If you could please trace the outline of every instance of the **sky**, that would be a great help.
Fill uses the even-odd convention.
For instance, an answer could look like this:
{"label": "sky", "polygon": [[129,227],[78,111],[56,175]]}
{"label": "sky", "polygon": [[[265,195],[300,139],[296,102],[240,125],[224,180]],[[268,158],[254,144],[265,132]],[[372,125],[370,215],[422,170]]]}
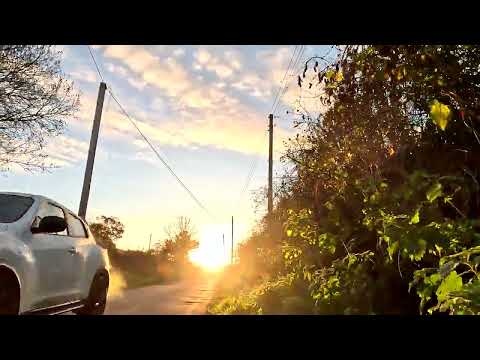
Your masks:
{"label": "sky", "polygon": [[[157,158],[106,92],[86,219],[90,221],[101,215],[118,217],[125,226],[125,234],[116,246],[126,249],[146,249],[152,235],[152,244],[164,238],[166,226],[180,216],[190,217],[195,225],[201,248],[229,253],[231,241],[231,216],[234,216],[234,242],[238,243],[246,238],[259,218],[265,213],[266,204],[256,212],[251,192],[267,185],[268,163],[268,115],[294,50],[295,46],[190,46],[92,45],[91,47],[105,81],[126,110],[179,177],[212,214],[208,215],[196,204]],[[62,52],[62,69],[80,93],[81,106],[76,116],[68,119],[64,134],[50,140],[47,149],[50,159],[57,167],[48,173],[26,173],[19,169],[0,177],[3,191],[11,191],[41,194],[58,201],[77,213],[81,193],[92,124],[100,79],[86,46],[57,46]],[[331,46],[307,46],[295,69],[286,76],[287,86],[275,114],[274,143],[274,177],[282,172],[279,158],[283,149],[283,141],[296,133],[286,111],[295,109],[295,103],[304,91],[297,86],[297,75],[302,73],[305,60],[312,56],[327,54]],[[256,164],[253,177],[246,191],[241,193],[252,164]]]}

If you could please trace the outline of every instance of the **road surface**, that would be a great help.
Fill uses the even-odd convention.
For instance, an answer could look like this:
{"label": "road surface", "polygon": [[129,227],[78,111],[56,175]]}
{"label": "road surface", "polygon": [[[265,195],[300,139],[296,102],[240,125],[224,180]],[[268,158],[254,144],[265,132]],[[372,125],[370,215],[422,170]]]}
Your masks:
{"label": "road surface", "polygon": [[216,280],[216,275],[208,278],[200,278],[195,280],[185,281],[170,285],[159,285],[151,286],[135,289],[124,290],[107,302],[106,315],[198,315],[205,314],[207,305],[213,294],[213,290]]}

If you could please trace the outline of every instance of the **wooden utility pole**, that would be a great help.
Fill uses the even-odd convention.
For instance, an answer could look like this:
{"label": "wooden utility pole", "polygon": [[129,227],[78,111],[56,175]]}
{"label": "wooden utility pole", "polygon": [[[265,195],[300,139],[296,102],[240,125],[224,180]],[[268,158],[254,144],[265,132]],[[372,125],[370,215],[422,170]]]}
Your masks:
{"label": "wooden utility pole", "polygon": [[231,234],[231,264],[233,264],[234,245],[233,232],[233,217],[232,215],[232,219]]}
{"label": "wooden utility pole", "polygon": [[268,218],[271,219],[272,212],[273,208],[273,199],[272,180],[273,174],[272,176],[273,168],[273,114],[269,114],[269,154],[268,177]]}
{"label": "wooden utility pole", "polygon": [[106,88],[106,84],[103,82],[101,82],[99,88],[95,113],[91,136],[89,149],[82,191],[78,215],[83,219],[86,220],[86,213],[89,195],[94,162],[99,131],[102,112]]}

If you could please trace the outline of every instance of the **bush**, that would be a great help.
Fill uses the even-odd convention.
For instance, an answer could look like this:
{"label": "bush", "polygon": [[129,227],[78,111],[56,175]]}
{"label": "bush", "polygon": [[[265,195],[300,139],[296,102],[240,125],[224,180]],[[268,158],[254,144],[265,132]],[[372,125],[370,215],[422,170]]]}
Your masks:
{"label": "bush", "polygon": [[284,225],[280,236],[272,226],[266,226],[243,247],[256,257],[247,261],[240,259],[240,269],[248,263],[246,273],[262,269],[267,273],[260,282],[254,283],[213,306],[211,311],[221,313],[399,314],[427,313],[478,314],[480,309],[480,280],[478,269],[480,262],[480,186],[477,178],[480,165],[480,138],[478,130],[480,87],[480,48],[471,46],[417,46],[347,46],[335,63],[321,68],[316,58],[310,59],[298,81],[299,87],[309,81],[309,90],[316,83],[319,100],[326,109],[316,117],[302,109],[296,110],[294,124],[300,131],[289,143],[283,159],[294,169],[284,176],[277,192],[278,198],[273,218]]}

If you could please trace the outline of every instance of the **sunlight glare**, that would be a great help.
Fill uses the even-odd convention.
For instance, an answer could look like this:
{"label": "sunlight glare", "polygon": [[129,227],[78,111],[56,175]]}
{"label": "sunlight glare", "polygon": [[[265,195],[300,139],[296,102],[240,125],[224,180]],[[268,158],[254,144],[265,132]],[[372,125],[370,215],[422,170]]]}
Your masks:
{"label": "sunlight glare", "polygon": [[225,249],[222,240],[222,232],[218,227],[211,226],[202,230],[200,238],[200,247],[192,251],[189,255],[192,262],[205,268],[206,270],[215,271],[221,270],[227,263],[227,258]]}

